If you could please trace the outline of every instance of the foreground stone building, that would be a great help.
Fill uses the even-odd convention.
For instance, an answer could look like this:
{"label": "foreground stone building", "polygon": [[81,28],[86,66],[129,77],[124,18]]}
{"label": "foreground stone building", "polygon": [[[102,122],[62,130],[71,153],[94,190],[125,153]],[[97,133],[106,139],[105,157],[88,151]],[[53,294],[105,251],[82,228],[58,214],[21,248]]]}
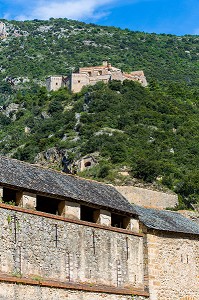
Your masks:
{"label": "foreground stone building", "polygon": [[0,157],[0,195],[2,199],[0,206],[0,225],[1,231],[0,254],[0,300],[12,299],[21,300],[55,300],[63,299],[72,300],[142,300],[146,299],[155,300],[171,300],[199,299],[198,279],[199,275],[199,226],[181,215],[173,212],[142,208],[138,206],[130,204],[114,187],[96,182],[83,179],[51,170],[42,168],[8,158]]}
{"label": "foreground stone building", "polygon": [[114,67],[109,63],[105,61],[102,66],[95,66],[89,67],[79,68],[78,72],[74,73],[67,77],[61,76],[51,76],[46,79],[46,86],[48,91],[55,91],[62,87],[66,86],[75,93],[80,92],[84,86],[93,85],[100,81],[107,83],[112,80],[118,80],[123,82],[124,80],[139,81],[143,86],[147,86],[146,78],[143,71],[136,71],[129,73],[124,73],[119,69]]}

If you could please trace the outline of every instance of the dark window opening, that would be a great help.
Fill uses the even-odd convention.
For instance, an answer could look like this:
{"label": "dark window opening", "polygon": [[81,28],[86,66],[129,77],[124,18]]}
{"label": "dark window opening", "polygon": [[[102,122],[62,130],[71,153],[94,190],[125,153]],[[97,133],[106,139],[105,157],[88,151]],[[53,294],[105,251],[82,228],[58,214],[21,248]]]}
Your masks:
{"label": "dark window opening", "polygon": [[92,73],[90,72],[88,72],[89,77],[91,77]]}
{"label": "dark window opening", "polygon": [[12,204],[16,205],[17,199],[17,191],[12,189],[7,188],[3,188],[3,202],[7,204]]}
{"label": "dark window opening", "polygon": [[61,207],[60,203],[63,202],[57,199],[38,195],[37,197],[37,201],[36,210],[48,213],[57,215],[61,215],[60,207]]}
{"label": "dark window opening", "polygon": [[57,81],[56,84],[57,85],[58,85]]}
{"label": "dark window opening", "polygon": [[86,167],[90,167],[91,166],[91,162],[89,161],[85,163],[84,166]]}
{"label": "dark window opening", "polygon": [[102,71],[98,71],[98,75],[102,75]]}
{"label": "dark window opening", "polygon": [[112,213],[111,216],[111,226],[120,228],[127,229],[130,221],[130,219],[131,218],[127,217],[117,214]]}
{"label": "dark window opening", "polygon": [[81,205],[80,219],[84,221],[90,222],[97,223],[99,218],[100,210],[92,208],[87,206]]}
{"label": "dark window opening", "polygon": [[82,81],[78,80],[78,84],[79,83]]}

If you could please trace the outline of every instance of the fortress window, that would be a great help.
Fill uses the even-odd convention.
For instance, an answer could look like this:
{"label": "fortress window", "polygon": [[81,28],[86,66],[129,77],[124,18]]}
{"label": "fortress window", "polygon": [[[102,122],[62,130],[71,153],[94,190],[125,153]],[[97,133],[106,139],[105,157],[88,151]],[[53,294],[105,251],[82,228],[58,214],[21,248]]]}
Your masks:
{"label": "fortress window", "polygon": [[88,76],[91,77],[92,73],[90,72],[88,72]]}
{"label": "fortress window", "polygon": [[102,75],[102,71],[98,71],[98,75]]}
{"label": "fortress window", "polygon": [[100,210],[90,207],[82,205],[81,204],[80,218],[81,220],[89,222],[97,223],[100,213]]}
{"label": "fortress window", "polygon": [[82,81],[78,80],[78,84],[79,83]]}
{"label": "fortress window", "polygon": [[59,208],[60,200],[57,199],[44,196],[37,195],[37,201],[36,210],[48,213],[57,215],[61,215],[61,212]]}
{"label": "fortress window", "polygon": [[58,85],[57,81],[56,84],[57,85]]}
{"label": "fortress window", "polygon": [[120,228],[127,229],[129,225],[130,221],[130,219],[131,218],[127,217],[117,214],[112,213],[111,216],[111,226]]}
{"label": "fortress window", "polygon": [[3,188],[3,202],[7,204],[12,204],[16,205],[17,199],[17,190],[12,189],[8,188]]}

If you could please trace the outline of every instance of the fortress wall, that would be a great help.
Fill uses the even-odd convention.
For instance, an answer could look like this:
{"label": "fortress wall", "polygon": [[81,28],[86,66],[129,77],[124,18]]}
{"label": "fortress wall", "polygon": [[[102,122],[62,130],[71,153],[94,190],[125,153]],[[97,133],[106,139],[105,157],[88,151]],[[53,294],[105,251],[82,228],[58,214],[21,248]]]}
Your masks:
{"label": "fortress wall", "polygon": [[85,86],[89,85],[89,77],[85,74],[73,73],[71,76],[71,92],[72,90],[75,94],[76,93],[80,92],[83,86]]}
{"label": "fortress wall", "polygon": [[147,299],[141,296],[136,296],[132,297],[131,295],[127,296],[101,293],[96,293],[77,291],[68,290],[52,288],[37,286],[33,286],[29,285],[29,286],[24,285],[4,283],[0,283],[0,299],[3,300],[41,300],[142,300]]}
{"label": "fortress wall", "polygon": [[106,230],[99,228],[94,228],[87,226],[20,212],[4,208],[0,208],[0,226],[1,230],[0,249],[0,273],[15,276],[22,276],[28,278],[40,277],[45,279],[65,282],[84,283],[93,285],[97,284],[121,288],[138,288],[143,289],[143,237]]}
{"label": "fortress wall", "polygon": [[150,300],[190,300],[199,300],[199,242],[198,237],[192,237],[175,233],[162,233],[152,232],[147,235],[148,259],[148,272],[149,284]]}
{"label": "fortress wall", "polygon": [[46,79],[46,87],[48,91],[56,91],[62,87],[62,76],[52,76]]}
{"label": "fortress wall", "polygon": [[142,188],[131,186],[116,186],[115,188],[131,203],[133,203],[141,206],[148,207],[163,209],[171,207],[175,207],[178,202],[178,196],[174,194],[169,194],[157,191],[150,190]]}

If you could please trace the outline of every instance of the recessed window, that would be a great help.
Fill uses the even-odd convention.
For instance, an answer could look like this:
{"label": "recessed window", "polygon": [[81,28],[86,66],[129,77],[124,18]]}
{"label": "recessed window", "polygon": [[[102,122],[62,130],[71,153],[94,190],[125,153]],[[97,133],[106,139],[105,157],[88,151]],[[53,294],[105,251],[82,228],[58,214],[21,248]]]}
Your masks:
{"label": "recessed window", "polygon": [[90,72],[88,72],[89,77],[93,76],[92,75],[92,73]]}
{"label": "recessed window", "polygon": [[58,85],[57,81],[56,84],[57,85]]}
{"label": "recessed window", "polygon": [[112,213],[111,216],[111,226],[119,228],[127,229],[129,225],[130,221],[130,219],[131,218],[127,217],[117,214]]}
{"label": "recessed window", "polygon": [[60,203],[61,201],[57,199],[43,196],[37,195],[37,201],[36,210],[48,213],[57,215],[61,215],[63,213],[60,210]]}
{"label": "recessed window", "polygon": [[78,80],[78,84],[79,83],[82,81]]}
{"label": "recessed window", "polygon": [[17,199],[17,191],[13,189],[7,188],[3,188],[3,202],[7,204],[12,204],[16,205]]}
{"label": "recessed window", "polygon": [[102,71],[98,71],[98,75],[102,75]]}
{"label": "recessed window", "polygon": [[81,204],[80,218],[81,220],[89,222],[97,223],[97,222],[99,218],[100,210],[90,207],[82,205]]}

